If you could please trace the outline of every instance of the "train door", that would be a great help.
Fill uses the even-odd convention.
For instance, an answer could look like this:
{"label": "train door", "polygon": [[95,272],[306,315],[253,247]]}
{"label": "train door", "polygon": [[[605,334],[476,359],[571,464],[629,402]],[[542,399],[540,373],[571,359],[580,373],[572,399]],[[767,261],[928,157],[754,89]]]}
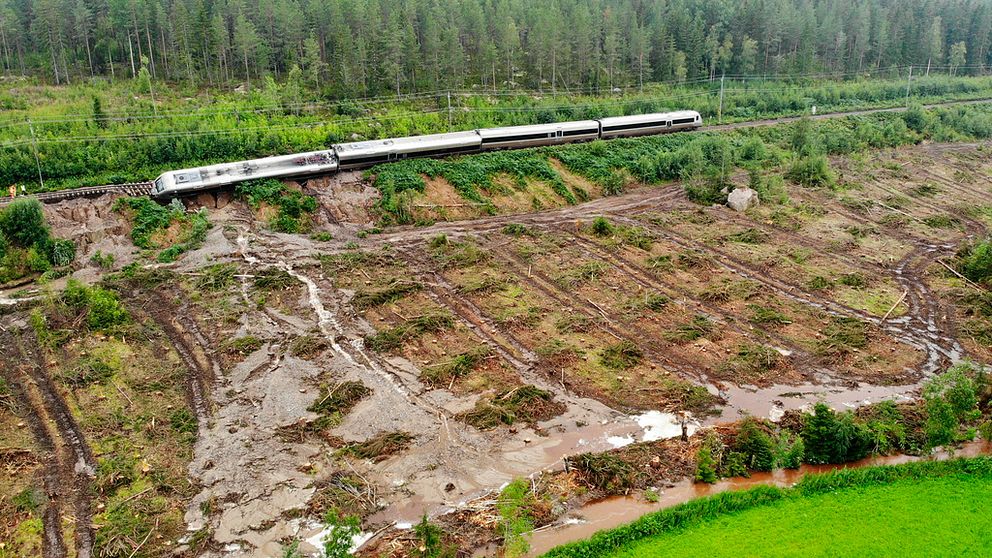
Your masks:
{"label": "train door", "polygon": [[394,162],[398,160],[398,154],[394,152],[390,152],[387,156],[387,161],[390,162]]}
{"label": "train door", "polygon": [[554,138],[554,142],[557,143],[563,141],[563,131],[560,127],[555,131]]}

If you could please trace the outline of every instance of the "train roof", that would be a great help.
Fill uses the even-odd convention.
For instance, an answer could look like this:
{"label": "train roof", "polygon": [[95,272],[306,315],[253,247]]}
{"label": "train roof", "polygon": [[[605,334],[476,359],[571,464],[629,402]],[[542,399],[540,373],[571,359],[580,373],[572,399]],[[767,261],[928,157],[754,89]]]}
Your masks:
{"label": "train roof", "polygon": [[690,118],[695,119],[699,114],[699,112],[688,110],[663,113],[652,113],[650,114],[603,118],[599,120],[602,125],[607,126],[633,124],[638,124],[648,122],[654,122]]}
{"label": "train roof", "polygon": [[403,137],[399,138],[337,144],[334,148],[339,156],[344,156],[361,154],[366,155],[386,153],[401,151],[414,151],[426,149],[437,149],[449,147],[458,147],[474,145],[480,143],[479,135],[474,131]]}
{"label": "train roof", "polygon": [[488,128],[476,130],[482,138],[545,133],[552,133],[558,130],[568,131],[594,129],[598,131],[599,123],[594,120],[586,120],[584,121],[574,121],[544,124],[512,126],[508,127]]}

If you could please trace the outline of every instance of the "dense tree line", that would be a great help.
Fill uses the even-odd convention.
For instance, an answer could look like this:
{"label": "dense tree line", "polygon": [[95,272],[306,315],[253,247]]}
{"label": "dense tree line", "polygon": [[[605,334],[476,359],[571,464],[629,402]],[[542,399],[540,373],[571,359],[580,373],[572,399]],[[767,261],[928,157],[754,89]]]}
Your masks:
{"label": "dense tree line", "polygon": [[468,87],[503,88],[510,86],[574,90],[636,85],[645,81],[709,79],[722,74],[841,72],[863,72],[896,65],[936,66],[948,71],[977,71],[991,62],[992,4],[979,0],[744,0],[737,2],[703,0],[393,0],[0,0],[0,65],[6,74],[35,74],[60,84],[91,76],[138,77],[144,67],[149,79],[186,80],[199,84],[251,83],[268,74],[335,95],[368,95]]}

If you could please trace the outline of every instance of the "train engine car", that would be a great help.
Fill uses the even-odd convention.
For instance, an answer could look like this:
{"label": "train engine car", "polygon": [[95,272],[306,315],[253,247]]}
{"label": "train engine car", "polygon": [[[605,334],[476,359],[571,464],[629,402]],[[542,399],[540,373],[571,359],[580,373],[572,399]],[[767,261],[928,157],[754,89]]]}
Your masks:
{"label": "train engine car", "polygon": [[268,178],[286,178],[308,176],[336,171],[338,167],[336,156],[333,150],[324,150],[283,156],[278,156],[232,163],[219,164],[190,169],[167,172],[158,177],[153,184],[151,196],[155,198],[169,198],[181,194],[220,187],[250,180]]}

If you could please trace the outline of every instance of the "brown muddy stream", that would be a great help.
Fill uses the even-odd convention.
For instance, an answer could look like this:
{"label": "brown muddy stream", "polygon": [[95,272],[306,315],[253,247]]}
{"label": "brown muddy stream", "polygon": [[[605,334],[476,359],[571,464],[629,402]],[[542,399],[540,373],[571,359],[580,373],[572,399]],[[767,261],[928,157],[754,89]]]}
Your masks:
{"label": "brown muddy stream", "polygon": [[903,455],[875,457],[840,465],[803,465],[799,470],[778,470],[768,473],[755,473],[749,478],[740,477],[725,479],[711,485],[685,480],[659,493],[659,502],[649,503],[637,496],[617,496],[594,501],[568,513],[556,526],[533,532],[530,536],[531,551],[529,556],[538,556],[556,546],[587,538],[601,530],[613,528],[633,521],[646,514],[677,505],[692,499],[715,494],[729,490],[739,490],[761,485],[790,486],[808,474],[821,473],[839,469],[879,465],[891,465],[924,460],[941,460],[953,457],[972,457],[992,453],[992,444],[983,440],[966,444],[952,454],[941,452],[927,458]]}

